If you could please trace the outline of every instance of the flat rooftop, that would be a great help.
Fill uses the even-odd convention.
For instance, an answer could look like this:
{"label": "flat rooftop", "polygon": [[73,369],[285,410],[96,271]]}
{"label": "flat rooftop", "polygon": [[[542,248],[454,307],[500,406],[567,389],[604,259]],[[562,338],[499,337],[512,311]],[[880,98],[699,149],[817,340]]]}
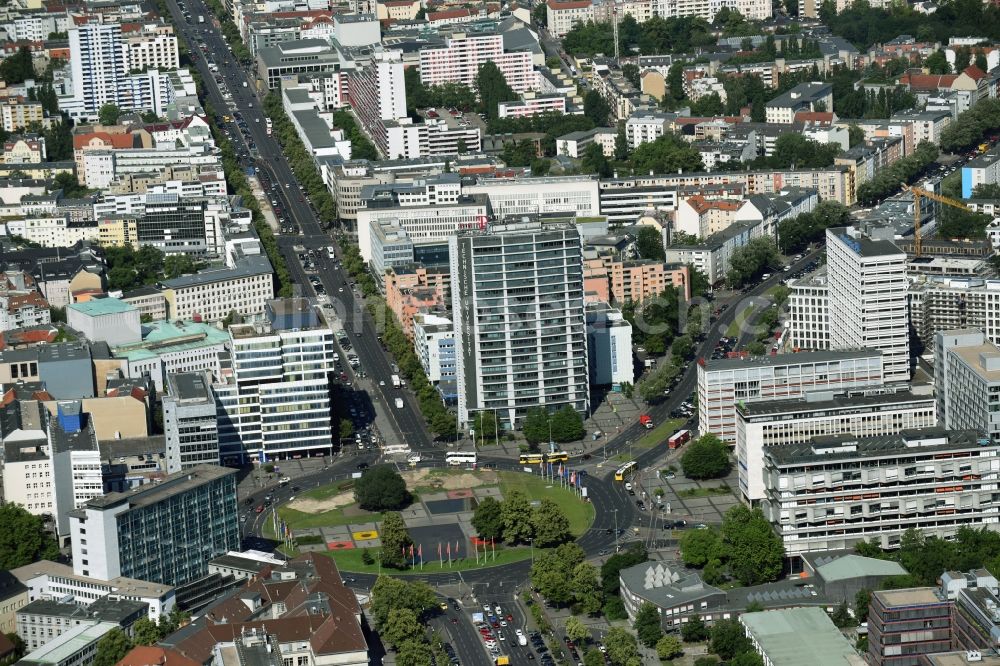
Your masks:
{"label": "flat rooftop", "polygon": [[115,298],[95,298],[84,302],[74,303],[67,306],[70,309],[92,317],[96,316],[116,314],[134,311],[138,309],[133,305]]}
{"label": "flat rooftop", "polygon": [[194,489],[216,480],[238,474],[235,469],[206,464],[197,466],[163,477],[160,483],[145,484],[123,493],[113,492],[86,502],[83,508],[104,509],[126,502],[132,507],[148,506],[165,500],[174,496]]}
{"label": "flat rooftop", "polygon": [[[808,443],[764,447],[764,456],[781,465],[792,465],[810,462],[821,464],[835,460],[864,458],[895,454],[926,455],[930,452],[975,448],[983,445],[979,434],[974,431],[950,431],[937,428],[925,428],[916,430],[904,431],[898,434],[870,437],[859,437],[848,435],[816,436]],[[991,444],[987,438],[986,445]]]}
{"label": "flat rooftop", "polygon": [[942,599],[938,594],[937,588],[925,587],[920,588],[911,588],[898,590],[880,591],[873,592],[873,596],[878,597],[885,606],[893,607],[898,606],[910,606],[947,603],[947,599]]}
{"label": "flat rooftop", "polygon": [[895,393],[881,393],[870,395],[843,394],[830,397],[828,393],[819,392],[795,399],[742,402],[736,404],[737,411],[752,421],[759,417],[771,417],[783,414],[798,415],[804,412],[813,413],[827,411],[834,412],[879,411],[878,407],[893,407],[898,405],[913,406],[915,402],[924,402],[935,403],[932,396],[915,394],[909,391],[902,391]]}
{"label": "flat rooftop", "polygon": [[[954,347],[948,351],[955,354],[973,371],[987,382],[1000,382],[1000,350],[992,343],[979,345]],[[996,370],[984,366],[984,360],[987,366],[996,365]]]}
{"label": "flat rooftop", "polygon": [[176,398],[183,401],[200,400],[213,400],[208,385],[205,380],[204,374],[200,373],[178,373],[169,376],[168,380],[171,391]]}
{"label": "flat rooftop", "polygon": [[967,657],[967,651],[957,651],[945,653],[929,654],[923,656],[928,662],[930,666],[969,666],[969,664],[976,664],[976,666],[1000,666],[1000,655],[995,654],[988,654],[984,650],[981,654],[981,659],[974,661],[970,661]]}
{"label": "flat rooftop", "polygon": [[208,324],[189,321],[174,322],[161,321],[142,324],[142,342],[113,348],[113,355],[117,358],[125,358],[131,361],[144,360],[154,358],[164,353],[192,350],[215,345],[225,345],[229,340],[229,336],[225,331]]}
{"label": "flat rooftop", "polygon": [[801,365],[871,357],[876,356],[881,357],[881,351],[872,349],[864,349],[862,350],[825,351],[801,352],[771,356],[752,357],[744,359],[706,359],[703,364],[707,372],[726,370],[762,367],[776,367],[792,365]]}

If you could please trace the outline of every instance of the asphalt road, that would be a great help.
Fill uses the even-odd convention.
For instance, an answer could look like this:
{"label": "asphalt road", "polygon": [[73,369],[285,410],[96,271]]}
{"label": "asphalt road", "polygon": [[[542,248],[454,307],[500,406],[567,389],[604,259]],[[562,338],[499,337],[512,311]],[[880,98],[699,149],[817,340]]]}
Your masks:
{"label": "asphalt road", "polygon": [[[750,316],[752,321],[767,305],[761,296],[769,289],[779,284],[787,275],[780,270],[769,278],[745,293],[736,295],[725,300],[716,300],[711,306],[724,308],[717,319],[708,330],[704,339],[697,348],[695,358],[708,358],[733,321],[752,303],[756,312]],[[679,407],[681,403],[688,400],[697,387],[697,361],[692,361],[686,368],[680,381],[663,401],[649,407],[648,413],[656,424],[670,418],[670,413]],[[609,441],[607,447],[608,455],[627,449],[630,442],[638,440],[645,432],[645,428],[637,422]],[[667,453],[664,447],[653,447],[634,457],[640,467],[645,467]],[[822,249],[817,249],[804,254],[801,260],[793,263],[788,275],[795,273],[821,255]],[[741,340],[745,342],[752,336],[748,331],[741,331]],[[616,487],[615,492],[620,492],[627,499],[622,489]]]}
{"label": "asphalt road", "polygon": [[[288,261],[293,278],[301,294],[310,296],[314,293],[291,246],[301,244],[308,248],[324,248],[337,244],[324,231],[311,206],[299,189],[298,184],[277,140],[267,134],[261,99],[256,95],[255,80],[236,63],[219,31],[209,19],[214,16],[201,0],[187,0],[186,7],[192,17],[206,15],[206,24],[187,24],[176,0],[167,0],[167,5],[179,30],[184,36],[192,52],[198,55],[196,66],[202,77],[207,98],[218,114],[233,115],[207,62],[210,58],[218,67],[221,76],[245,122],[249,140],[244,136],[235,120],[223,128],[239,152],[249,152],[251,140],[260,156],[255,165],[277,187],[267,194],[279,203],[285,216],[301,231],[301,235],[279,236],[279,243]],[[323,252],[317,262],[320,277],[331,302],[341,316],[363,369],[374,381],[379,403],[389,406],[396,397],[403,397],[406,406],[399,410],[392,408],[392,421],[396,424],[400,440],[415,449],[428,449],[433,442],[420,416],[416,399],[410,392],[392,390],[390,362],[378,341],[375,322],[363,309],[363,299],[349,287],[350,279],[338,262],[337,267]],[[205,42],[205,52],[199,49],[199,42]]]}

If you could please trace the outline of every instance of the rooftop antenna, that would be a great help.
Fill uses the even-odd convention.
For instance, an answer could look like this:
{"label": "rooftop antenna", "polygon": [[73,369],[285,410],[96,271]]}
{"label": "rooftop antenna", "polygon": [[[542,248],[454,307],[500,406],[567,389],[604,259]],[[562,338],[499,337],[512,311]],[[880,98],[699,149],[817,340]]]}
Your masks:
{"label": "rooftop antenna", "polygon": [[619,38],[618,11],[617,2],[612,2],[612,11],[613,31],[615,60],[618,61],[620,57]]}

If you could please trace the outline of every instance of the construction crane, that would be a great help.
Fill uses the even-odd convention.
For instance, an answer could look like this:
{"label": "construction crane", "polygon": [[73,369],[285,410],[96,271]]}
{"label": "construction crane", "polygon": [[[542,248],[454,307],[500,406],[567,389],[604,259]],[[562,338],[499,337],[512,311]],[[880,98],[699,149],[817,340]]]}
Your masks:
{"label": "construction crane", "polygon": [[967,206],[961,201],[925,190],[921,188],[903,184],[903,189],[912,193],[914,197],[914,253],[916,257],[920,257],[922,252],[921,221],[921,214],[922,208],[920,202],[920,198],[925,198],[969,212]]}

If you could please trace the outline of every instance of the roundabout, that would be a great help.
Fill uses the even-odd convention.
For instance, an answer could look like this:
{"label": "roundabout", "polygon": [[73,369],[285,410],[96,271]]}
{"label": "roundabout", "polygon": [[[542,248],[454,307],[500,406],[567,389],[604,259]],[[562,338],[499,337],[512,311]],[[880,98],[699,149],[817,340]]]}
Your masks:
{"label": "roundabout", "polygon": [[[461,470],[432,463],[419,464],[402,473],[415,500],[400,512],[414,546],[408,569],[383,569],[390,573],[420,579],[433,584],[509,581],[515,584],[527,578],[536,549],[532,544],[508,546],[479,539],[470,523],[476,504],[487,496],[499,501],[515,490],[535,504],[544,497],[555,502],[568,519],[570,534],[590,557],[615,543],[614,525],[629,525],[632,511],[626,495],[606,480],[591,473],[585,476],[580,489],[565,487],[560,478],[543,477],[536,466],[531,474],[509,459],[483,458],[477,470]],[[245,527],[245,546],[275,548],[287,555],[319,551],[335,560],[344,577],[363,585],[371,585],[382,570],[379,562],[381,514],[363,511],[353,503],[353,475],[344,471],[346,464],[335,464],[326,474],[314,474],[296,481],[309,489],[294,496],[290,491],[273,493],[274,505]],[[292,538],[276,539],[278,533]]]}

